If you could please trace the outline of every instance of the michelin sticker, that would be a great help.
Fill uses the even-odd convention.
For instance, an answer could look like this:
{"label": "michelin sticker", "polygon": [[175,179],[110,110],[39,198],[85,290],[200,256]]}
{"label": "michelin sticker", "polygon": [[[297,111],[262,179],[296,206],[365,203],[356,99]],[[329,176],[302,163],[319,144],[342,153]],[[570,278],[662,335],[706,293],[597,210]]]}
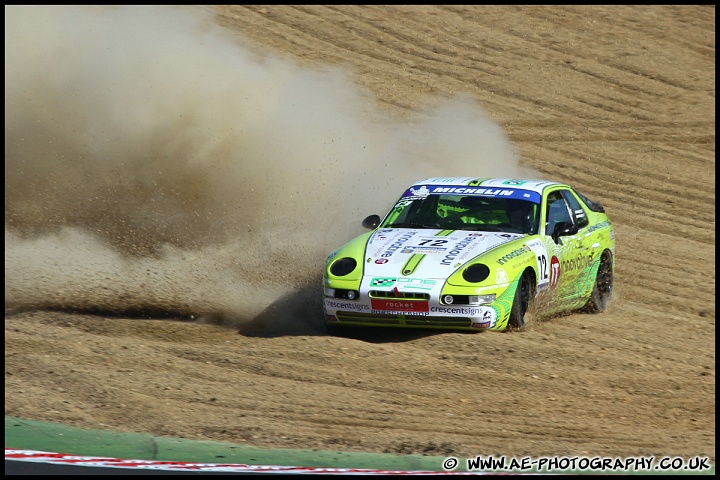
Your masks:
{"label": "michelin sticker", "polygon": [[428,196],[430,192],[428,188],[424,185],[416,189],[414,188],[410,188],[410,195],[413,197],[418,197],[423,198]]}

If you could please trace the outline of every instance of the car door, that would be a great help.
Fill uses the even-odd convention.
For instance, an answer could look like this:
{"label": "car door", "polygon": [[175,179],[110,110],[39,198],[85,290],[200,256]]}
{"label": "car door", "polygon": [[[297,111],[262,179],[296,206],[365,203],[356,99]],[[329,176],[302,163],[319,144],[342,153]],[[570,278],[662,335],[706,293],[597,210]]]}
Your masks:
{"label": "car door", "polygon": [[588,213],[572,190],[560,190],[563,197],[567,202],[570,208],[572,219],[578,227],[578,233],[574,236],[578,245],[577,257],[573,261],[571,267],[575,270],[574,293],[575,300],[571,306],[579,308],[586,303],[587,297],[592,289],[595,278],[594,263],[599,262],[602,251],[596,235],[590,225]]}
{"label": "car door", "polygon": [[566,188],[558,188],[548,193],[545,198],[543,206],[544,212],[544,228],[541,233],[548,253],[549,293],[547,307],[549,311],[558,311],[571,308],[577,296],[578,289],[576,283],[580,271],[580,262],[584,262],[581,236],[577,233],[572,235],[552,236],[556,228],[564,228],[572,231],[578,227],[577,219],[573,214],[572,208],[565,196]]}

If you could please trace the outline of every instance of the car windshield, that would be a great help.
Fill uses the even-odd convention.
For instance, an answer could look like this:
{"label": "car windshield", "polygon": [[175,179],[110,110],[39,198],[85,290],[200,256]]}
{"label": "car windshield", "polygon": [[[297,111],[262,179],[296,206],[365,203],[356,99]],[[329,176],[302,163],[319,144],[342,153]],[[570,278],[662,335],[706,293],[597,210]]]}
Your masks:
{"label": "car windshield", "polygon": [[472,195],[431,194],[426,196],[403,196],[386,217],[381,227],[386,228],[423,228],[503,232],[511,233],[534,234],[538,233],[539,205],[535,202],[515,198],[491,197]]}

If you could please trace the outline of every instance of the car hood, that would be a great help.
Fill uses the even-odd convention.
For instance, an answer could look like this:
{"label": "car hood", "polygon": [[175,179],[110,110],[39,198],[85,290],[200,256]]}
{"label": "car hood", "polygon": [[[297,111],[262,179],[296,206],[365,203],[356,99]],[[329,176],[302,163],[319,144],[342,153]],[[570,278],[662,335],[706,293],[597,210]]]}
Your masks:
{"label": "car hood", "polygon": [[370,236],[367,244],[364,271],[364,275],[381,276],[411,275],[415,277],[443,279],[447,277],[469,260],[498,246],[523,237],[522,234],[476,231],[453,231],[448,234],[442,234],[448,230],[432,229],[379,229]]}

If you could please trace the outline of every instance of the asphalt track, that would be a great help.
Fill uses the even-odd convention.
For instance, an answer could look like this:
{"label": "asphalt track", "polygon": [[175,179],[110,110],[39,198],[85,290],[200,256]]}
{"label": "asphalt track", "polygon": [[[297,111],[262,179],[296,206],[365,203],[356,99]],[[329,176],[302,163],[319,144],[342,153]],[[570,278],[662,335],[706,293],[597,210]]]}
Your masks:
{"label": "asphalt track", "polygon": [[[463,467],[461,458],[457,468],[451,471],[443,470],[443,462],[447,457],[314,450],[262,449],[246,445],[205,441],[193,441],[169,437],[155,437],[147,434],[86,430],[59,424],[20,419],[5,416],[5,475],[95,475],[166,474],[176,475],[197,474],[362,474],[366,475],[425,474],[504,474],[511,473],[494,471],[468,472]],[[652,472],[652,474],[696,474],[715,475],[714,464],[711,469],[703,472]],[[575,474],[584,473],[609,473],[604,472],[556,471],[551,473]]]}

